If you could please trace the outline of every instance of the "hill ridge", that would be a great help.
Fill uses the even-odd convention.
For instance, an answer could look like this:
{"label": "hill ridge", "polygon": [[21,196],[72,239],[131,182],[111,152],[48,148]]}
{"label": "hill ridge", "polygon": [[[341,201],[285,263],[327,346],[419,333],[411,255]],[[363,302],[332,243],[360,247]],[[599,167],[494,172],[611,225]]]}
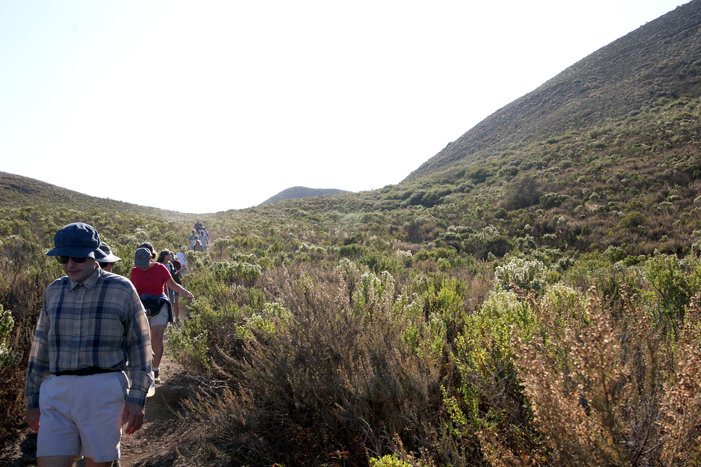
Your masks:
{"label": "hill ridge", "polygon": [[[483,158],[517,141],[526,142],[538,137],[545,138],[565,133],[571,129],[583,130],[595,127],[605,121],[639,109],[652,97],[677,97],[681,95],[699,96],[701,92],[701,2],[694,0],[644,25],[596,51],[572,65],[534,90],[499,109],[469,130],[406,177],[404,181],[414,180],[474,158]],[[683,47],[685,54],[673,53]]]}
{"label": "hill ridge", "polygon": [[269,198],[260,204],[260,206],[284,200],[304,198],[334,194],[347,193],[350,193],[344,190],[327,188],[319,189],[300,186],[293,186],[295,187],[288,188]]}
{"label": "hill ridge", "polygon": [[87,206],[91,208],[104,210],[110,208],[116,211],[153,215],[158,215],[175,219],[187,216],[189,214],[154,207],[150,207],[106,198],[102,198],[85,194],[33,178],[0,171],[0,204],[6,207],[23,206],[39,204],[53,204],[65,207],[71,207],[78,204]]}

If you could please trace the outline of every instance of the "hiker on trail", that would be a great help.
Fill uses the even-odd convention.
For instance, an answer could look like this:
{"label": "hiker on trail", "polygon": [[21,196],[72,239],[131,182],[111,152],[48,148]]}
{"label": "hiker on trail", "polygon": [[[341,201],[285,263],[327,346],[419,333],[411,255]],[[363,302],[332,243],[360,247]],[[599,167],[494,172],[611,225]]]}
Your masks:
{"label": "hiker on trail", "polygon": [[[159,254],[156,262],[165,265],[176,283],[180,286],[179,275],[180,264],[179,261],[177,270],[172,261],[174,255],[168,250],[162,250]],[[179,322],[179,293],[174,290],[170,287],[167,288],[168,297],[172,305],[175,322]]]}
{"label": "hiker on trail", "polygon": [[[162,250],[157,257],[156,262],[165,265],[172,277],[173,276],[174,268],[171,261],[172,259],[172,253],[168,250]],[[173,302],[173,295],[174,291],[170,287],[166,287],[166,292],[171,303]]]}
{"label": "hiker on trail", "polygon": [[145,248],[149,251],[151,256],[150,257],[151,261],[155,260],[157,255],[156,254],[154,246],[150,243],[148,242],[144,242],[138,247],[141,248]]}
{"label": "hiker on trail", "polygon": [[116,262],[121,261],[121,259],[113,254],[109,246],[105,242],[101,242],[99,248],[104,252],[106,256],[99,260],[99,264],[102,269],[107,272],[111,272]]}
{"label": "hiker on trail", "polygon": [[189,248],[190,250],[194,250],[195,243],[198,239],[199,241],[199,235],[198,235],[196,230],[193,229],[191,234],[188,239],[190,243],[190,247]]}
{"label": "hiker on trail", "polygon": [[183,276],[188,273],[188,269],[186,255],[182,250],[182,244],[180,247],[180,251],[176,252],[175,259],[180,262],[181,266],[180,272],[180,276]]}
{"label": "hiker on trail", "polygon": [[200,220],[197,220],[195,224],[194,223],[194,228],[196,232],[200,232],[204,227]]}
{"label": "hiker on trail", "polygon": [[196,240],[193,250],[196,251],[203,252],[205,251],[203,246],[200,240]]}
{"label": "hiker on trail", "polygon": [[130,277],[146,310],[151,331],[151,342],[154,354],[153,359],[153,378],[159,380],[159,365],[162,358],[164,349],[163,337],[168,323],[174,321],[170,302],[165,292],[165,285],[189,299],[195,298],[192,294],[174,281],[166,266],[160,263],[152,261],[151,253],[146,247],[137,249],[135,253],[134,266],[131,271]]}
{"label": "hiker on trail", "polygon": [[151,348],[148,322],[135,288],[126,278],[103,271],[96,262],[105,258],[98,233],[92,226],[79,222],[64,226],[54,236],[54,248],[45,254],[56,257],[67,275],[51,283],[46,289],[29,357],[26,384],[27,418],[29,426],[37,433],[37,467],[68,466],[84,455],[87,466],[109,466],[120,457],[122,426],[126,423],[126,434],[132,434],[142,427],[147,390],[151,383]]}
{"label": "hiker on trail", "polygon": [[[177,260],[173,260],[172,264],[174,268],[175,272],[173,275],[173,279],[177,284],[182,286],[181,277],[181,272],[182,268],[181,263]],[[180,323],[180,313],[179,298],[180,294],[174,291],[173,311],[174,313],[175,323]]]}
{"label": "hiker on trail", "polygon": [[208,245],[208,235],[205,234],[206,230],[202,230],[201,232],[200,230],[200,234],[199,238],[202,245],[203,249],[206,253]]}

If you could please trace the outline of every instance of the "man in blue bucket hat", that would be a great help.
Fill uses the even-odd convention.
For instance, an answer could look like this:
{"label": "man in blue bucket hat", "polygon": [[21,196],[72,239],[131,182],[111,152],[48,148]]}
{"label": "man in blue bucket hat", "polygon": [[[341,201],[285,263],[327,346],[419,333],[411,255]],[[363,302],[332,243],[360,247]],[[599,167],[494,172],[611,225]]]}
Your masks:
{"label": "man in blue bucket hat", "polygon": [[104,271],[108,272],[112,272],[114,265],[119,261],[121,261],[121,258],[113,254],[111,248],[103,241],[101,241],[99,249],[107,256],[98,260],[99,265]]}
{"label": "man in blue bucket hat", "polygon": [[26,387],[28,425],[37,433],[37,467],[69,466],[82,457],[86,457],[86,466],[109,466],[119,458],[122,426],[126,424],[126,433],[130,434],[142,427],[147,390],[152,385],[151,370],[152,354],[148,321],[136,290],[128,279],[102,271],[97,262],[107,256],[100,248],[100,237],[93,227],[84,223],[72,223],[61,228],[54,237],[54,248],[45,254],[56,257],[67,275],[52,283],[45,291],[42,309],[35,332],[28,364]]}

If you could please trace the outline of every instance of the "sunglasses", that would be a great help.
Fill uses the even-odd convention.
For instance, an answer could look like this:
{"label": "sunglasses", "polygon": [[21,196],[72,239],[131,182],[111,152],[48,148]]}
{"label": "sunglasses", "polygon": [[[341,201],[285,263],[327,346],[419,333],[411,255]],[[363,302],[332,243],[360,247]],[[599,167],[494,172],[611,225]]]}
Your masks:
{"label": "sunglasses", "polygon": [[63,256],[59,256],[58,255],[57,260],[60,264],[66,264],[71,260],[75,263],[83,263],[89,258],[85,257],[81,257]]}

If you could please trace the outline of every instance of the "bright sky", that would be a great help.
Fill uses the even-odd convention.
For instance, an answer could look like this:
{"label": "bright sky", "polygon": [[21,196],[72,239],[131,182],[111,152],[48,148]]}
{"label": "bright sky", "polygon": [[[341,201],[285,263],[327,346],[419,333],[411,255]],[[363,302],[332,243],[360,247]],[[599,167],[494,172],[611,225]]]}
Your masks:
{"label": "bright sky", "polygon": [[684,4],[686,0],[590,0],[584,3],[559,0],[448,1],[380,0],[336,1],[332,0],[184,1],[0,0],[0,171],[26,176],[90,195],[190,213],[216,212],[253,206],[287,188],[298,186],[364,191],[395,184],[487,116],[535,88],[584,57],[642,25]]}

